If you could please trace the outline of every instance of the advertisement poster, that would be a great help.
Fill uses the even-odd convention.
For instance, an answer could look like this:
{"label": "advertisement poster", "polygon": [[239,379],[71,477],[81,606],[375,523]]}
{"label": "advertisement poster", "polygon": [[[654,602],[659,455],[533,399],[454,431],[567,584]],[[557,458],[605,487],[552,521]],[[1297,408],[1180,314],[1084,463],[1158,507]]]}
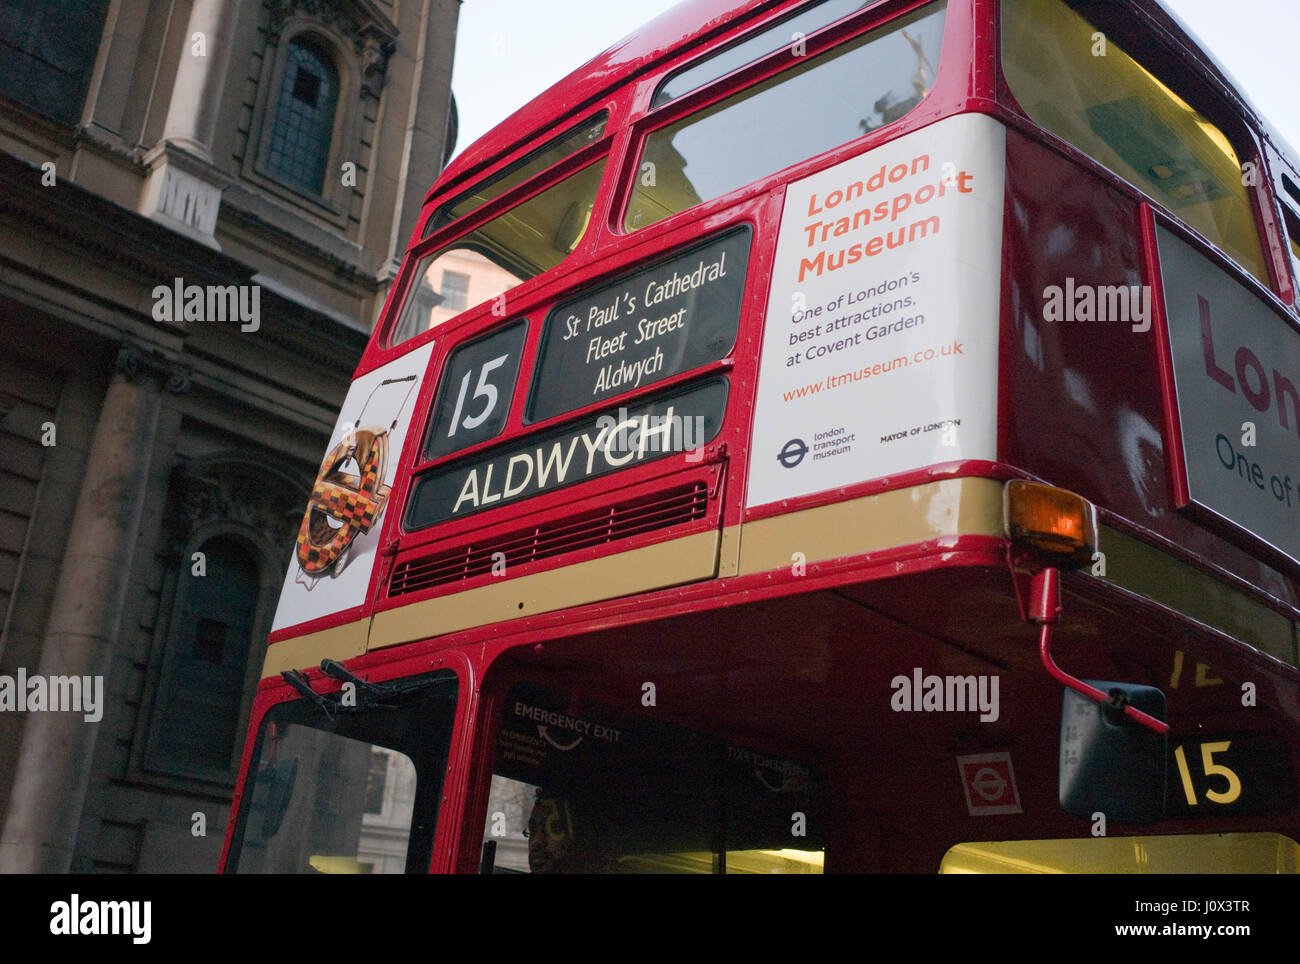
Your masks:
{"label": "advertisement poster", "polygon": [[954,116],[788,186],[779,234],[760,363],[747,506],[758,506],[942,462],[995,458],[998,319],[1005,163],[1005,128],[985,115]]}
{"label": "advertisement poster", "polygon": [[368,587],[391,490],[433,344],[429,343],[352,382],[302,519],[294,558],[290,562],[271,630],[276,631],[363,604]]}
{"label": "advertisement poster", "polygon": [[1172,232],[1158,226],[1157,239],[1188,489],[1192,501],[1245,529],[1294,560],[1300,561],[1300,334],[1239,282]]}

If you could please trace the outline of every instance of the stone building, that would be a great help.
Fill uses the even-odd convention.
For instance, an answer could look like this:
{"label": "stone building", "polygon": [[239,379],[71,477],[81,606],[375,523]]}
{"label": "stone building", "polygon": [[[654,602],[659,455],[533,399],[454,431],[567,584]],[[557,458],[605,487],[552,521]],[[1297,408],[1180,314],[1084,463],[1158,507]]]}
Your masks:
{"label": "stone building", "polygon": [[450,75],[460,0],[0,0],[0,715],[0,871],[211,871],[218,860],[265,638],[306,499],[351,375],[415,225],[419,207],[456,139]]}

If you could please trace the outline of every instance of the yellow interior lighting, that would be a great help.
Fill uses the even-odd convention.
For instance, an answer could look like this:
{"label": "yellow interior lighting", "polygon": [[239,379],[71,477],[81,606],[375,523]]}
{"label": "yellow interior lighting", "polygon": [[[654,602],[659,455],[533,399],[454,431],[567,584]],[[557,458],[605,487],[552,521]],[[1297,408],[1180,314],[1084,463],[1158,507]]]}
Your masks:
{"label": "yellow interior lighting", "polygon": [[319,855],[314,855],[309,858],[309,865],[319,873],[332,874],[357,874],[370,873],[371,868],[369,864],[364,864],[354,857]]}
{"label": "yellow interior lighting", "polygon": [[1300,848],[1291,838],[1271,832],[1119,837],[967,843],[952,847],[942,860],[940,874],[1029,874],[1098,873],[1155,874],[1184,873],[1295,874],[1300,866]]}
{"label": "yellow interior lighting", "polygon": [[[1225,132],[1133,57],[1162,58],[1158,45],[1129,53],[1062,0],[1001,0],[1003,73],[1018,103],[1033,120],[1124,179],[1199,232],[1267,287],[1270,281],[1247,174],[1237,150]],[[1248,160],[1254,159],[1253,147],[1243,134],[1240,145]]]}

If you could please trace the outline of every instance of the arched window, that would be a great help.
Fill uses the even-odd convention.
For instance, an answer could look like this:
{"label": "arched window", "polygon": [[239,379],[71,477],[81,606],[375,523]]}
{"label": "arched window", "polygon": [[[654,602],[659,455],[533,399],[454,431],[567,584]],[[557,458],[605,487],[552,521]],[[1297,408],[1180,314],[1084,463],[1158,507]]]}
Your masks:
{"label": "arched window", "polygon": [[217,535],[204,541],[195,555],[187,559],[180,604],[172,624],[172,638],[164,673],[155,739],[150,744],[150,762],[157,767],[175,772],[218,773],[230,769],[233,749],[238,747],[240,718],[247,666],[254,633],[260,586],[259,571],[255,555],[242,540],[228,535]]}
{"label": "arched window", "polygon": [[282,180],[298,188],[318,194],[323,191],[339,94],[339,74],[333,61],[320,44],[300,35],[290,42],[277,101],[267,163],[269,171]]}

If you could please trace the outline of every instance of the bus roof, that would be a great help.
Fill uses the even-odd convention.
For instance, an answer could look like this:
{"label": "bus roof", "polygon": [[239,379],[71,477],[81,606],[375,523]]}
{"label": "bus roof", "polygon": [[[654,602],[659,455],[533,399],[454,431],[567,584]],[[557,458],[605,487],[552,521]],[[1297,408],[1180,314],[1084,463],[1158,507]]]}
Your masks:
{"label": "bus roof", "polygon": [[[585,63],[523,106],[471,144],[446,168],[438,183],[444,190],[539,133],[538,118],[550,127],[554,119],[576,110],[684,47],[719,33],[739,20],[776,5],[769,0],[684,0]],[[1130,0],[1133,6],[1148,13],[1172,41],[1209,69],[1209,76],[1238,107],[1244,108],[1295,174],[1300,174],[1300,156],[1255,108],[1225,68],[1192,31],[1162,0]]]}
{"label": "bus roof", "polygon": [[578,108],[678,50],[684,45],[721,31],[738,19],[757,9],[772,6],[771,0],[686,0],[663,13],[596,56],[526,104],[469,146],[449,165],[440,181],[445,184],[458,180],[537,133],[537,118],[549,124],[551,119]]}

